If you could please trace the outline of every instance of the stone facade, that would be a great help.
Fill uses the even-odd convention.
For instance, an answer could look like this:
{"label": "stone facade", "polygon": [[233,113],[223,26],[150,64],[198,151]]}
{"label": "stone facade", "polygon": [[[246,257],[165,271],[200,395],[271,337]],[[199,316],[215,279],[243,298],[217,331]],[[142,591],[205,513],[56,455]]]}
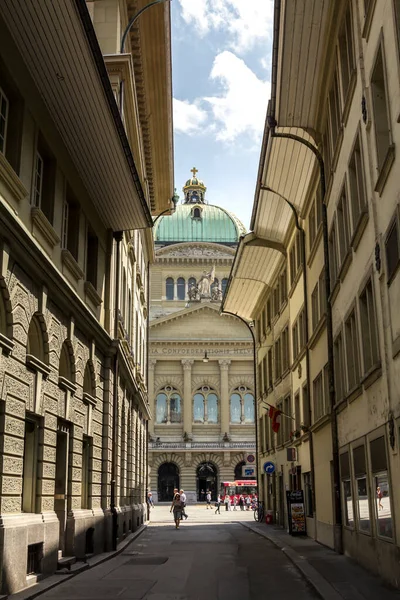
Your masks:
{"label": "stone facade", "polygon": [[[146,520],[148,402],[147,397],[147,356],[148,264],[153,258],[151,223],[150,205],[158,206],[144,192],[150,181],[143,160],[144,149],[135,112],[137,97],[126,93],[124,107],[119,107],[99,65],[103,64],[99,48],[89,46],[95,35],[88,13],[79,13],[75,1],[61,4],[57,36],[64,41],[65,73],[58,73],[59,83],[68,77],[68,93],[56,101],[37,74],[53,70],[54,47],[48,48],[41,27],[49,27],[53,16],[50,5],[27,4],[20,8],[17,26],[8,6],[0,7],[0,82],[2,131],[0,139],[0,576],[1,593],[14,593],[57,570],[60,559],[85,560],[85,556],[110,550]],[[92,129],[76,133],[76,121],[65,104],[73,98],[81,99],[76,112]],[[108,10],[107,30],[118,37],[121,25]],[[92,84],[101,93],[86,104],[83,94]],[[83,49],[77,65],[67,74],[76,47]],[[22,39],[19,27],[27,24],[25,31],[34,31],[34,39]],[[87,88],[78,83],[82,67],[87,77]],[[133,158],[126,135],[135,137]],[[126,5],[120,16],[124,27],[128,19]],[[69,134],[77,134],[72,152]],[[35,42],[38,52],[25,53]],[[98,144],[97,133],[109,136]],[[166,105],[164,119],[170,122]],[[164,182],[172,187],[172,180],[167,177]],[[97,2],[90,6],[93,17]]]}

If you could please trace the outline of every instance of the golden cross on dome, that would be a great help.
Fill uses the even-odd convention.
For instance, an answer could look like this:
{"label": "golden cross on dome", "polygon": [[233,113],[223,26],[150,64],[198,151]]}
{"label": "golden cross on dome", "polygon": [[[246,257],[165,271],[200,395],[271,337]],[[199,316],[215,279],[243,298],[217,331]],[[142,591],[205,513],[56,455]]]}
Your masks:
{"label": "golden cross on dome", "polygon": [[191,171],[193,173],[193,177],[196,177],[196,174],[198,171],[194,166]]}

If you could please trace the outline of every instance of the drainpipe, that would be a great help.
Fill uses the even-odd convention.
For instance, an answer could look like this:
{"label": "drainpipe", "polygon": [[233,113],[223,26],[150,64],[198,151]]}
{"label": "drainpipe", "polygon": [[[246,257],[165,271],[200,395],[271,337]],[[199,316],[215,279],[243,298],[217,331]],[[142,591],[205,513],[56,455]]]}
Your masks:
{"label": "drainpipe", "polygon": [[260,497],[259,476],[259,464],[257,450],[258,452],[258,409],[257,386],[257,359],[256,342],[254,330],[255,322],[253,322],[253,327],[245,320],[240,316],[236,314],[229,311],[221,310],[220,314],[224,315],[224,314],[233,316],[237,318],[244,323],[250,332],[252,337],[253,349],[253,370],[254,386],[255,408],[255,429],[256,445],[257,467],[256,472],[257,490],[258,498]]}
{"label": "drainpipe", "polygon": [[[303,268],[303,282],[304,304],[305,323],[306,323],[305,333],[306,355],[306,375],[308,386],[310,386],[311,377],[310,374],[310,362],[309,339],[309,331],[308,327],[309,319],[308,290],[308,281],[306,263],[306,247],[305,243],[306,239],[305,232],[299,221],[299,217],[296,208],[289,200],[279,193],[268,187],[260,184],[260,189],[270,192],[278,196],[284,200],[292,210],[294,216],[296,229],[299,231],[301,239],[301,256]],[[311,475],[312,503],[313,514],[315,514],[315,489],[314,485],[315,477],[315,465],[314,456],[313,435],[310,429],[309,432],[310,461]],[[311,409],[311,403],[309,402],[308,420],[310,425],[312,416]]]}
{"label": "drainpipe", "polygon": [[114,302],[114,339],[116,346],[114,357],[113,380],[113,431],[111,483],[111,502],[112,524],[112,549],[117,551],[118,531],[118,517],[116,505],[116,487],[118,450],[118,422],[119,416],[118,395],[119,355],[118,340],[118,334],[120,294],[120,244],[123,238],[123,231],[113,232],[113,236],[116,243],[115,283]]}

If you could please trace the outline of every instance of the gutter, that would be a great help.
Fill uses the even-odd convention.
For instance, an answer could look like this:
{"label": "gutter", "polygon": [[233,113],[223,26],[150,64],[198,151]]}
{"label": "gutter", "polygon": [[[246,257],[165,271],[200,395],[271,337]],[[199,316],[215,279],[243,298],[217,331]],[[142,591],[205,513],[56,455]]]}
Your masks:
{"label": "gutter", "polygon": [[152,227],[153,222],[150,210],[148,206],[136,167],[123,122],[122,121],[119,109],[114,96],[106,67],[89,12],[85,0],[74,0],[78,12],[94,59],[112,117],[130,170],[133,182],[147,223],[147,227]]}

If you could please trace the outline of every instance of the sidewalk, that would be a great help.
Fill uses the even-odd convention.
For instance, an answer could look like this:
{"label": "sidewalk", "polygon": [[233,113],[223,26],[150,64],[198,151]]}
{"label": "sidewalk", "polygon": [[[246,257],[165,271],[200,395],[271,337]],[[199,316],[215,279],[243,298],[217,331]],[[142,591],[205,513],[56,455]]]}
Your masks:
{"label": "sidewalk", "polygon": [[343,555],[338,554],[332,550],[307,537],[293,537],[284,530],[274,528],[274,526],[261,523],[241,522],[243,526],[257,533],[275,544],[292,561],[321,597],[325,600],[400,600],[400,592],[387,587],[381,579],[371,574],[353,560]]}

